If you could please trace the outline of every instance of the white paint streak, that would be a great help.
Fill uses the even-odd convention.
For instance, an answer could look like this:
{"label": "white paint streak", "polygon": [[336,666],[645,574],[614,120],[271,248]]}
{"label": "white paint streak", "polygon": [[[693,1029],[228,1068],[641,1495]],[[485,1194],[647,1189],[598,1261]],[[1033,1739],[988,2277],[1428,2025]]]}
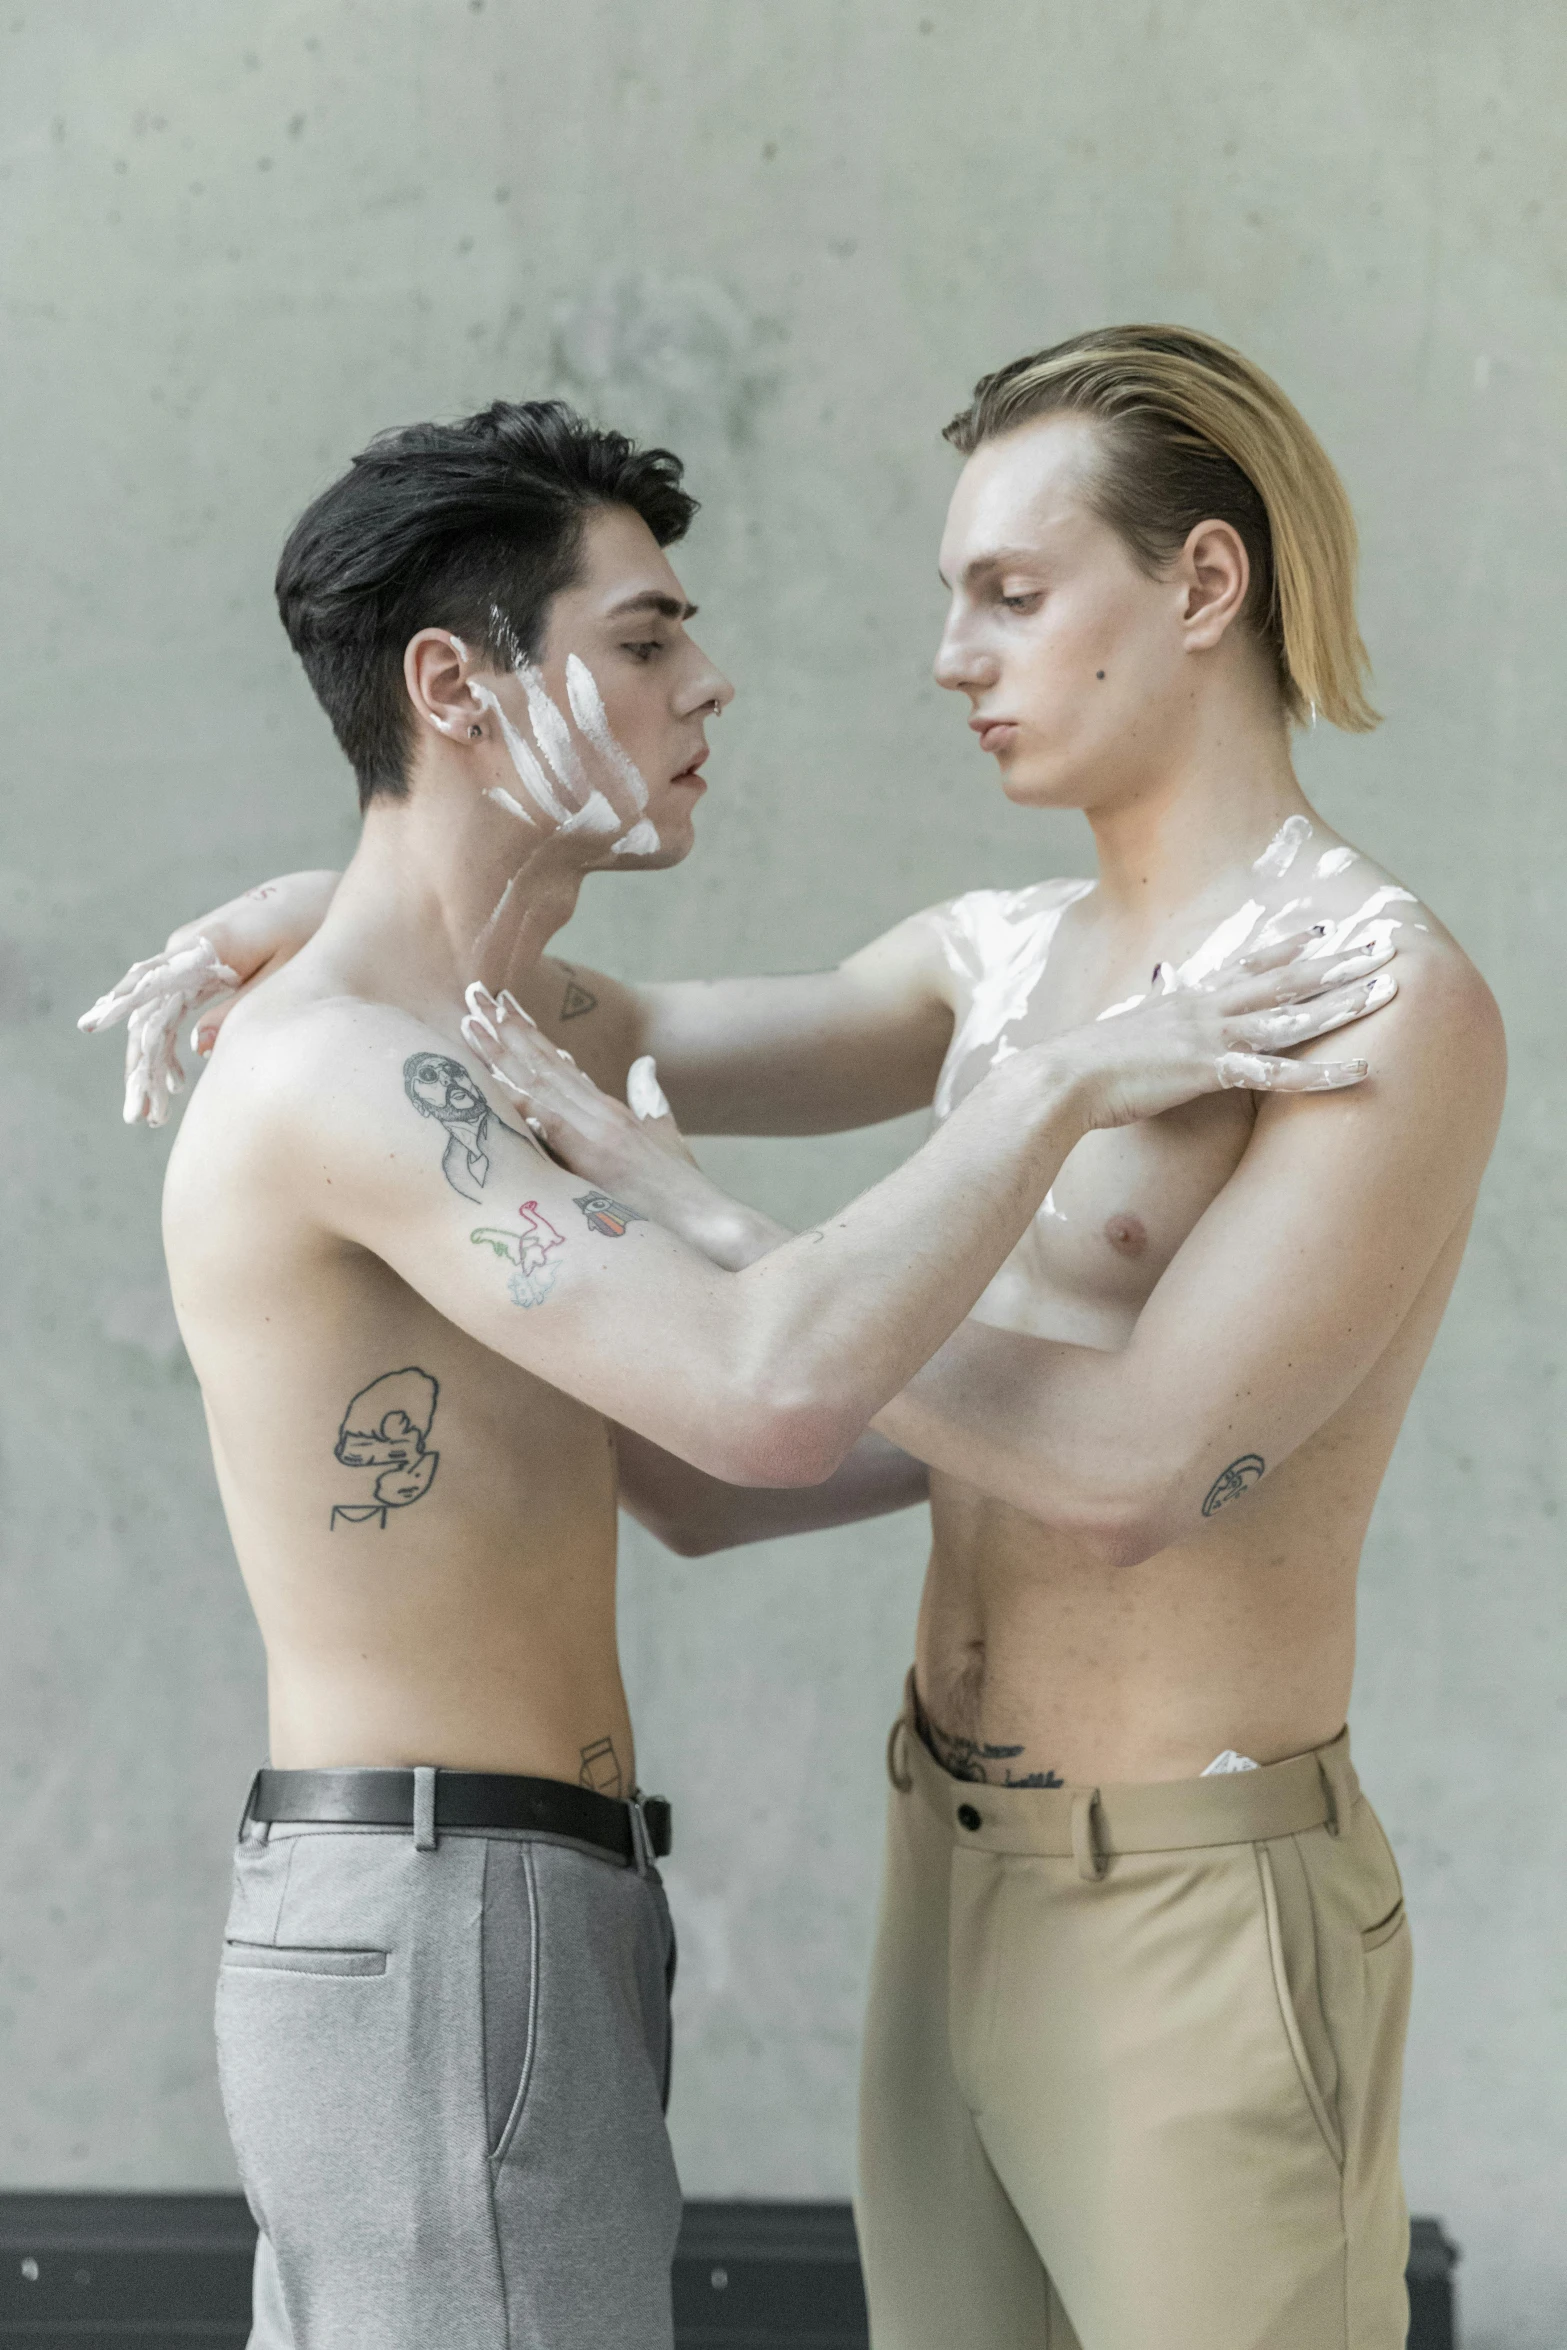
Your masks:
{"label": "white paint streak", "polygon": [[1305,959],[1323,959],[1343,953],[1353,938],[1357,946],[1381,948],[1390,943],[1392,933],[1403,925],[1395,918],[1376,919],[1385,907],[1398,903],[1417,904],[1415,894],[1396,884],[1387,884],[1374,891],[1355,912],[1337,923],[1330,923],[1322,937],[1306,950]]}
{"label": "white paint streak", "polygon": [[1313,878],[1318,879],[1330,878],[1344,871],[1356,860],[1358,852],[1346,845],[1342,844],[1325,852],[1315,865]]}
{"label": "white paint streak", "polygon": [[967,893],[940,911],[935,920],[949,968],[970,987],[969,1003],[962,1013],[938,1083],[934,1106],[938,1119],[951,1114],[959,1070],[970,1055],[1001,1040],[1003,1030],[1023,1016],[1044,969],[1052,938],[1067,907],[1093,888],[1092,882],[1083,881],[1016,891],[984,890]]}
{"label": "white paint streak", "polygon": [[1236,955],[1247,942],[1265,910],[1261,902],[1253,899],[1248,901],[1218,925],[1177,971],[1177,984],[1190,987],[1209,976]]}
{"label": "white paint streak", "polygon": [[487,945],[515,889],[518,877],[515,873],[507,882],[501,896],[486,922],[476,937],[472,951],[477,955]]}
{"label": "white paint streak", "polygon": [[669,1115],[669,1105],[657,1080],[655,1058],[645,1054],[635,1061],[628,1072],[626,1096],[628,1106],[640,1121]]}
{"label": "white paint streak", "polygon": [[1117,1016],[1140,1006],[1146,999],[1146,991],[1121,1000],[1104,1009],[1096,1018],[1101,1021]]}
{"label": "white paint streak", "polygon": [[491,689],[472,679],[469,686],[481,706],[491,712],[499,725],[513,766],[524,788],[545,814],[559,825],[569,821],[571,809],[560,800],[539,761]]}
{"label": "white paint streak", "polygon": [[501,786],[492,786],[482,794],[515,817],[533,826],[535,821],[513,796]]}
{"label": "white paint streak", "polygon": [[639,813],[648,805],[648,786],[634,761],[614,737],[597,684],[587,665],[574,654],[567,657],[566,670],[568,701],[579,728],[626,787]]}
{"label": "white paint streak", "polygon": [[611,853],[617,855],[648,855],[658,851],[662,845],[656,828],[648,818],[642,818],[623,839],[615,843]]}
{"label": "white paint streak", "polygon": [[534,737],[543,756],[563,789],[579,809],[587,799],[591,788],[571,739],[568,722],[549,694],[540,671],[531,663],[521,662],[515,670],[525,690]]}
{"label": "white paint streak", "polygon": [[1253,871],[1260,881],[1282,878],[1312,834],[1311,822],[1303,813],[1296,813],[1287,819],[1254,864]]}

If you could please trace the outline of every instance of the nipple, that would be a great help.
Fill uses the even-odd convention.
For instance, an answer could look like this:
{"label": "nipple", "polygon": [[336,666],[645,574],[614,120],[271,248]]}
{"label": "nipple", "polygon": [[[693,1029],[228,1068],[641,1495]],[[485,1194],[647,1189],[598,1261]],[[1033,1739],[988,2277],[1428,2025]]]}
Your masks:
{"label": "nipple", "polygon": [[1131,1214],[1119,1212],[1108,1218],[1103,1228],[1106,1239],[1119,1253],[1128,1258],[1140,1257],[1147,1245],[1147,1232],[1141,1220]]}

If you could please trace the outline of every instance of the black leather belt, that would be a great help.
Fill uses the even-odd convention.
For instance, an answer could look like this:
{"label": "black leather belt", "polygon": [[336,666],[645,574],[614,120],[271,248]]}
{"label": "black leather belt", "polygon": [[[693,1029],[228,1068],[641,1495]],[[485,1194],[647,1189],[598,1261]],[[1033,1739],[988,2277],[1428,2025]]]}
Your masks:
{"label": "black leather belt", "polygon": [[[660,1859],[671,1852],[671,1808],[658,1796],[622,1801],[573,1784],[548,1779],[437,1768],[433,1773],[433,1829],[518,1830],[567,1837],[596,1847],[634,1866],[638,1859],[636,1814],[645,1828],[650,1855]],[[414,1828],[416,1821],[416,1774],[412,1768],[353,1768],[282,1770],[266,1768],[256,1774],[245,1818],[265,1822]]]}

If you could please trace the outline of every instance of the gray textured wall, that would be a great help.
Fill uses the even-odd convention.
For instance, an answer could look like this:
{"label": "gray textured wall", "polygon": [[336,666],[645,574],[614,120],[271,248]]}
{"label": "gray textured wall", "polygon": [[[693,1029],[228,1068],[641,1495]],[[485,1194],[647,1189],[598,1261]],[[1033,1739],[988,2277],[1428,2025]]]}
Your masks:
{"label": "gray textured wall", "polygon": [[[1284,379],[1343,465],[1365,527],[1365,615],[1388,725],[1365,743],[1313,737],[1302,755],[1328,814],[1432,898],[1499,987],[1518,1076],[1469,1263],[1378,1514],[1368,1555],[1356,1740],[1408,1874],[1420,1956],[1407,2111],[1410,2192],[1463,2240],[1470,2348],[1557,2344],[1567,2329],[1561,1955],[1566,1918],[1559,1571],[1562,1092],[1547,1009],[1564,876],[1558,588],[1564,528],[1562,174],[1567,19],[1547,0],[1484,11],[1452,0],[924,0],[660,0],[436,0],[417,10],[357,0],[12,4],[0,29],[0,239],[6,383],[0,451],[7,811],[0,1007],[8,1032],[0,1874],[0,2175],[14,2184],[211,2184],[230,2177],[206,2036],[228,1831],[261,1737],[260,1671],[161,1277],[156,1210],[164,1145],[118,1126],[115,1050],[75,1039],[70,1016],[171,922],[265,872],[347,853],[351,791],[269,607],[273,556],[292,513],[376,426],[555,388],[681,447],[710,506],[683,560],[712,651],[737,678],[696,861],[678,876],[595,887],[569,935],[584,959],[661,974],[811,965],[954,889],[1081,868],[1078,825],[1008,810],[926,671],[939,614],[933,552],[952,464],[935,433],[978,371],[1078,325],[1129,316],[1186,319],[1235,339]],[[681,2061],[673,2120],[690,2189],[841,2193],[849,2180],[854,2046],[876,1867],[881,1734],[908,1650],[922,1545],[917,1522],[695,1565],[627,1543],[625,1651],[648,1771],[680,1801]],[[718,1167],[801,1219],[874,1176],[910,1137],[898,1130],[833,1146],[725,1146]]]}

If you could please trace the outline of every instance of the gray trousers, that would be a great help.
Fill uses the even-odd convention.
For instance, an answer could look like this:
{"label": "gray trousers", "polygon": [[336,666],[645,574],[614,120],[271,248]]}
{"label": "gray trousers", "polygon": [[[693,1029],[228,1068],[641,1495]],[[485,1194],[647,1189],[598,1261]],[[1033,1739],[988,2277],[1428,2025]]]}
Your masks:
{"label": "gray trousers", "polygon": [[220,2080],[243,2185],[259,2228],[250,2350],[670,2350],[671,2271],[681,2198],[663,2116],[668,2084],[673,1935],[659,1877],[553,1837],[443,1830],[434,1849],[419,1849],[405,1830],[248,1825],[241,1839],[216,2006]]}

